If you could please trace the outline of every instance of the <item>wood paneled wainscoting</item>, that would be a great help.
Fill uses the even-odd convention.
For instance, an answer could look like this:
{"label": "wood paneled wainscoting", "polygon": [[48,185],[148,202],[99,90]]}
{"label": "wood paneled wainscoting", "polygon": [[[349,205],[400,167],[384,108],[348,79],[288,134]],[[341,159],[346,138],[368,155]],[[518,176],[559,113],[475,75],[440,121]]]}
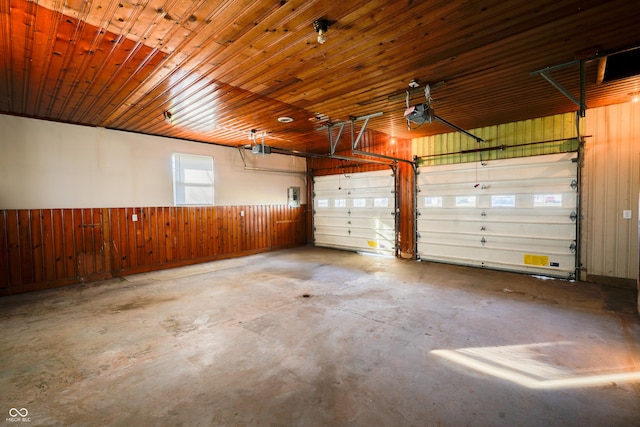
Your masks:
{"label": "wood paneled wainscoting", "polygon": [[307,204],[297,208],[280,205],[253,205],[249,206],[108,208],[7,210],[0,211],[0,296],[143,272],[226,258],[235,257],[303,245],[307,244]]}

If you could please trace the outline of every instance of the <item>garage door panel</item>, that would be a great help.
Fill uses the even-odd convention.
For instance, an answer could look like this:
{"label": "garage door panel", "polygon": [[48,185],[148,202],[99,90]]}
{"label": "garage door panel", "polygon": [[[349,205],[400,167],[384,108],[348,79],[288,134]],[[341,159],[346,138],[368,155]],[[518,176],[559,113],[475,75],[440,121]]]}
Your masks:
{"label": "garage door panel", "polygon": [[374,230],[368,227],[350,227],[348,228],[340,226],[327,226],[323,228],[322,233],[316,233],[316,237],[324,235],[352,237],[357,237],[369,239],[395,241],[395,230],[392,228],[382,228]]}
{"label": "garage door panel", "polygon": [[468,234],[484,236],[510,236],[514,234],[520,236],[532,239],[545,238],[556,240],[575,240],[576,235],[576,231],[575,227],[568,227],[564,224],[515,223],[514,224],[477,222],[458,222],[442,220],[443,221],[427,221],[421,220],[418,225],[418,231],[422,238],[428,233],[455,235],[460,234]]}
{"label": "garage door panel", "polygon": [[572,274],[574,270],[574,256],[570,254],[543,254],[533,253],[529,254],[521,253],[495,248],[471,247],[463,244],[459,245],[449,245],[437,247],[437,252],[430,253],[426,252],[420,255],[425,259],[432,257],[439,261],[466,265],[481,266],[520,272],[541,274],[555,276],[566,277]]}
{"label": "garage door panel", "polygon": [[[528,179],[521,179],[521,177],[502,181],[492,181],[490,186],[486,184],[482,190],[495,193],[502,192],[508,192],[516,190],[520,193],[533,193],[541,190],[552,191],[570,191],[575,177],[568,177],[549,179],[538,179],[536,183]],[[474,174],[470,179],[466,178],[464,181],[457,183],[446,182],[432,183],[425,179],[422,183],[429,186],[429,195],[446,195],[475,194],[476,189],[475,184],[490,178],[484,176],[482,180],[479,175],[477,182]],[[517,173],[517,171],[512,172]]]}
{"label": "garage door panel", "polygon": [[379,228],[395,229],[395,218],[391,216],[391,214],[387,212],[383,217],[374,218],[366,217],[342,215],[337,214],[333,215],[328,215],[316,216],[314,222],[315,226],[332,226],[349,227],[347,226],[372,228],[376,229]]}
{"label": "garage door panel", "polygon": [[343,249],[378,253],[383,254],[392,254],[395,250],[395,243],[380,239],[366,238],[354,236],[319,236],[316,240],[315,244],[318,246]]}
{"label": "garage door panel", "polygon": [[543,222],[564,223],[575,223],[577,210],[578,209],[576,200],[570,203],[565,197],[566,205],[564,206],[557,205],[552,208],[540,208],[529,205],[528,201],[523,201],[518,198],[514,202],[519,206],[517,209],[505,208],[480,207],[469,209],[450,207],[428,208],[418,208],[420,219],[437,219],[439,218],[490,221],[488,222],[504,221],[512,218],[514,222],[519,219],[537,222],[539,220]]}
{"label": "garage door panel", "polygon": [[417,183],[419,189],[417,230],[419,256],[423,259],[478,265],[525,272],[534,272],[570,278],[575,271],[577,203],[577,170],[574,152],[565,154],[490,162],[477,170],[475,164],[450,165],[426,168],[420,168]]}
{"label": "garage door panel", "polygon": [[381,240],[388,241],[390,244],[394,242],[395,238],[395,231],[392,229],[383,229],[373,230],[373,231],[369,228],[363,228],[351,227],[350,230],[349,236],[356,237],[368,240],[383,241]]}
{"label": "garage door panel", "polygon": [[475,232],[467,233],[460,232],[456,233],[450,233],[435,231],[428,231],[420,234],[420,240],[424,241],[428,239],[429,243],[423,243],[423,247],[426,248],[440,244],[463,244],[475,247],[499,247],[520,252],[529,252],[522,249],[525,244],[528,249],[544,250],[556,252],[560,251],[570,253],[573,241],[570,239],[565,239],[550,235],[546,236],[536,236],[533,238],[526,236],[502,234],[480,233]]}
{"label": "garage door panel", "polygon": [[374,230],[388,230],[395,233],[395,218],[352,218],[347,225],[350,225],[354,228],[362,228]]}
{"label": "garage door panel", "polygon": [[[459,164],[437,166],[428,171],[428,178],[421,179],[422,182],[431,184],[451,182],[451,173],[455,173],[458,178],[457,182],[474,182],[477,176],[482,181],[490,181],[495,182],[508,181],[512,178],[522,180],[543,179],[541,180],[563,177],[572,176],[572,173],[567,171],[561,163],[566,160],[570,161],[575,157],[575,153],[564,153],[551,155],[490,161],[484,166],[476,167],[477,163],[467,163],[461,168]],[[427,169],[422,167],[419,172],[422,176]],[[513,171],[518,171],[514,176]]]}
{"label": "garage door panel", "polygon": [[[434,213],[440,210],[449,209],[455,214],[469,212],[480,215],[483,210],[487,212],[487,209],[493,209],[496,214],[502,211],[509,211],[509,206],[496,206],[501,203],[506,204],[506,203],[515,204],[518,210],[529,209],[533,209],[532,214],[556,214],[552,212],[562,209],[575,209],[577,205],[577,200],[575,200],[575,191],[571,193],[567,193],[548,191],[527,195],[513,191],[509,193],[499,193],[487,195],[473,195],[474,199],[468,199],[471,197],[468,193],[457,195],[442,196],[433,194],[429,197],[418,197],[418,207],[425,210],[424,214]],[[472,206],[464,207],[460,206],[464,196]],[[555,208],[551,213],[546,211],[550,208]],[[478,212],[474,211],[479,208]]]}

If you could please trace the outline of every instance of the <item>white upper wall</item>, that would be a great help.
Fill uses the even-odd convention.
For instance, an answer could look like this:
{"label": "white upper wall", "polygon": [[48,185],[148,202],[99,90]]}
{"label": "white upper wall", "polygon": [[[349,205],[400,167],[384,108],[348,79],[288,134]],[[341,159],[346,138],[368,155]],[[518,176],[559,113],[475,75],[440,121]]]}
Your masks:
{"label": "white upper wall", "polygon": [[266,155],[255,155],[245,149],[247,166],[264,169],[281,170],[303,173],[286,173],[245,170],[243,162],[237,149],[175,139],[45,121],[0,114],[0,209],[16,209],[167,206],[173,205],[173,192],[171,158],[173,152],[213,156],[215,177],[214,194],[216,206],[244,205],[287,204],[287,187],[300,187],[302,204],[306,202],[306,162],[304,158],[274,154]]}

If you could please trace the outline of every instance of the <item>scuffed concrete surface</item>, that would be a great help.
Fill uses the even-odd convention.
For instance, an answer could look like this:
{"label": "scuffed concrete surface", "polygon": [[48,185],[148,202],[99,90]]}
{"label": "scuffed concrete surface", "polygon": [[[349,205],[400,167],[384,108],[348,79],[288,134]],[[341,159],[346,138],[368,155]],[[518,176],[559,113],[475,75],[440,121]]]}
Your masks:
{"label": "scuffed concrete surface", "polygon": [[[369,256],[316,248],[303,248],[138,275],[0,299],[0,421],[10,425],[25,425],[7,420],[11,408],[28,410],[29,425],[146,425],[225,426],[229,425],[364,426],[509,426],[640,425],[640,380],[631,380],[633,373],[640,375],[640,322],[635,311],[636,291],[462,267]],[[486,362],[531,379],[534,388],[440,357],[440,351],[477,355]],[[622,378],[585,386],[546,386],[562,380],[613,374]]]}

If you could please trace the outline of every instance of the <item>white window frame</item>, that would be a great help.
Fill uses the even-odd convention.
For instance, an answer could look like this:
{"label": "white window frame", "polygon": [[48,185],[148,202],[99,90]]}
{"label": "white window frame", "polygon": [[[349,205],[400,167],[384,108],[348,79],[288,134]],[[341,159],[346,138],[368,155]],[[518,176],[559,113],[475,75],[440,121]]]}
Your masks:
{"label": "white window frame", "polygon": [[[198,155],[182,153],[174,153],[172,156],[172,170],[173,188],[174,206],[210,206],[214,205],[214,168],[213,157],[209,156]],[[189,171],[196,172],[194,180],[190,181],[189,180]],[[194,189],[198,194],[194,194]]]}

